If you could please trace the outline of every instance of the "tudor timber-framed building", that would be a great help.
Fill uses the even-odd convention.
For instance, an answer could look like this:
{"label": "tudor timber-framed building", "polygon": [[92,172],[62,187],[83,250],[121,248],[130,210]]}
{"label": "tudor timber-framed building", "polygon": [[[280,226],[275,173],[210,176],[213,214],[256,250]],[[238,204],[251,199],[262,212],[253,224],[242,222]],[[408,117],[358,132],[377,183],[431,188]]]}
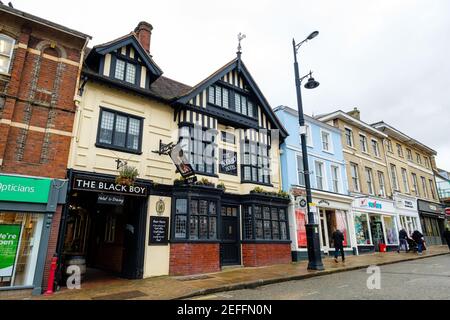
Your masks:
{"label": "tudor timber-framed building", "polygon": [[[69,187],[64,227],[59,244],[59,253],[64,260],[82,256],[89,266],[114,272],[128,278],[141,278],[163,275],[185,275],[219,271],[223,265],[257,266],[291,262],[291,257],[287,210],[289,199],[283,196],[274,196],[264,192],[278,193],[281,188],[281,177],[279,165],[279,146],[287,134],[241,59],[241,54],[195,86],[191,87],[162,76],[162,71],[153,60],[149,50],[153,26],[141,21],[134,32],[88,50],[80,83],[80,103],[77,114],[68,168]],[[182,180],[169,156],[157,154],[161,144],[179,143],[188,157],[201,184],[188,184]],[[117,164],[125,163],[138,169],[139,175],[135,188],[120,186],[114,182],[118,173]],[[156,240],[154,225],[161,222],[168,235]]]}

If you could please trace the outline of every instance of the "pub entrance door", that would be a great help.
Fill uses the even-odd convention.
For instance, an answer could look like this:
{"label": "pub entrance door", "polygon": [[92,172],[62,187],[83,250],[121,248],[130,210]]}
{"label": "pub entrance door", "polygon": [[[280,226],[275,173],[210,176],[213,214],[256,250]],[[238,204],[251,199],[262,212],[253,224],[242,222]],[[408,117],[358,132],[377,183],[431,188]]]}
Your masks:
{"label": "pub entrance door", "polygon": [[221,265],[226,266],[241,265],[241,257],[239,235],[240,234],[239,229],[239,207],[233,206],[222,206],[221,213],[221,247],[220,245]]}

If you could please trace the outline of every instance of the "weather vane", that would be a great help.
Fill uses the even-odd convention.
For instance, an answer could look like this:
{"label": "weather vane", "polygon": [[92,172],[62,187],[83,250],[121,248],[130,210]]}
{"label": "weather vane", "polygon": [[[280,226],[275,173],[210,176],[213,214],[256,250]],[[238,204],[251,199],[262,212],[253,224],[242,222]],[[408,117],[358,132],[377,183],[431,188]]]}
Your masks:
{"label": "weather vane", "polygon": [[246,35],[241,33],[239,33],[238,36],[238,53],[239,55],[243,52],[242,51],[241,41],[246,38]]}

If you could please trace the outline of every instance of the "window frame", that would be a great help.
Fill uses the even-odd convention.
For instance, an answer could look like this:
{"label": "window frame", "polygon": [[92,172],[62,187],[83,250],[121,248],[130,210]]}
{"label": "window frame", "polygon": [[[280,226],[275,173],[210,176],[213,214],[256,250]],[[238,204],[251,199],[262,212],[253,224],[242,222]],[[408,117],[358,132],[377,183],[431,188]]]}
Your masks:
{"label": "window frame", "polygon": [[432,179],[429,179],[430,189],[431,194],[432,198],[432,199],[436,200],[437,199],[435,190],[434,185],[434,183]]}
{"label": "window frame", "polygon": [[[243,204],[243,219],[242,223],[244,232],[243,233],[243,242],[278,242],[285,243],[290,242],[290,234],[289,225],[288,208],[284,206],[261,203]],[[278,224],[278,238],[274,238],[273,227],[274,222]],[[270,231],[270,238],[266,238],[266,223],[268,223]],[[261,237],[258,236],[257,231],[258,225],[261,225]],[[265,208],[269,208],[269,217],[264,216]],[[277,209],[277,219],[273,219],[273,210]],[[285,239],[282,238],[282,225],[284,223]],[[280,219],[281,211],[284,211],[284,219]],[[251,237],[248,237],[248,231],[251,231]],[[260,212],[258,218],[257,215],[257,211]],[[259,210],[255,209],[259,207]]]}
{"label": "window frame", "polygon": [[[340,193],[341,187],[340,171],[340,167],[336,165],[332,165],[330,166],[331,172],[332,190],[332,192],[339,193]],[[336,174],[336,178],[335,180],[334,174]]]}
{"label": "window frame", "polygon": [[360,133],[359,135],[360,139],[359,140],[360,144],[360,148],[361,152],[367,154],[369,153],[368,149],[367,136],[364,134]]}
{"label": "window frame", "polygon": [[[351,128],[345,127],[344,126],[344,131],[345,135],[346,145],[351,148],[354,148],[354,139],[353,130]],[[349,142],[348,138],[350,137],[350,144],[347,142]],[[348,131],[350,134],[350,136],[347,135]]]}
{"label": "window frame", "polygon": [[414,194],[419,197],[420,197],[420,193],[418,181],[417,176],[417,174],[413,172],[412,171],[411,176],[412,176],[413,186],[415,190],[414,189]]}
{"label": "window frame", "polygon": [[[359,168],[358,164],[352,162],[351,161],[349,165],[350,167],[350,175],[352,183],[352,186],[355,192],[361,192],[360,178],[359,175]],[[356,177],[353,177],[352,167],[353,168],[356,175]],[[356,186],[355,184],[356,181]]]}
{"label": "window frame", "polygon": [[[116,54],[115,59],[114,66],[114,70],[112,70],[114,79],[122,82],[125,83],[133,85],[137,85],[138,81],[138,73],[139,66],[137,63],[129,61],[131,59],[127,57],[123,57],[123,58]],[[124,63],[124,74],[123,79],[116,77],[117,73],[116,73],[118,61],[120,61]],[[131,82],[127,80],[128,73],[128,69],[129,65],[131,65],[135,68],[134,71],[134,82]]]}
{"label": "window frame", "polygon": [[392,186],[395,191],[400,191],[399,188],[398,180],[397,169],[396,165],[392,164],[390,164],[391,178],[391,180]]}
{"label": "window frame", "polygon": [[409,184],[408,177],[407,169],[405,168],[401,168],[401,172],[402,176],[403,186],[405,190],[405,193],[410,193],[410,188]]}
{"label": "window frame", "polygon": [[380,189],[379,191],[383,192],[382,193],[381,195],[382,197],[386,197],[386,185],[385,176],[383,172],[381,171],[377,171],[378,180]]}
{"label": "window frame", "polygon": [[396,145],[397,149],[397,155],[402,158],[404,158],[403,147],[402,148],[401,144],[397,143]]}
{"label": "window frame", "polygon": [[424,194],[424,198],[429,198],[428,188],[426,182],[426,178],[422,176],[421,177],[422,187]]}
{"label": "window frame", "polygon": [[413,159],[412,150],[408,148],[406,149],[407,155],[407,160],[409,161],[413,161]]}
{"label": "window frame", "polygon": [[379,158],[381,157],[380,154],[379,143],[377,139],[372,138],[371,140],[372,144],[372,147],[374,154],[375,157]]}
{"label": "window frame", "polygon": [[[326,169],[325,164],[323,161],[315,160],[314,163],[314,167],[315,175],[314,173],[315,178],[316,186],[315,186],[317,190],[325,191],[329,188],[327,188],[326,175]],[[318,166],[317,168],[318,163],[321,167],[321,176],[318,176],[318,171],[317,173]],[[322,188],[319,188],[319,179],[317,178],[321,178],[321,180]]]}
{"label": "window frame", "polygon": [[0,71],[0,74],[9,75],[10,75],[11,66],[13,61],[12,62],[13,59],[16,41],[15,39],[6,35],[7,34],[0,33],[0,39],[2,39],[6,41],[11,41],[11,49],[8,55],[0,53],[0,56],[7,58],[8,62],[6,67],[6,71]]}
{"label": "window frame", "polygon": [[[112,150],[140,155],[142,154],[143,137],[144,119],[145,118],[125,113],[120,111],[104,107],[100,107],[98,124],[97,129],[97,134],[95,146],[99,148],[107,149]],[[101,130],[102,118],[104,112],[114,113],[113,129],[112,130],[111,145],[100,141],[100,134]],[[116,129],[116,122],[117,116],[127,117],[127,124],[125,136],[125,147],[118,146],[114,145],[114,140]],[[127,145],[129,133],[129,124],[130,118],[140,121],[139,132],[139,138],[138,149],[127,148]]]}
{"label": "window frame", "polygon": [[[332,137],[332,133],[326,130],[320,129],[320,134],[322,147],[322,151],[327,153],[334,154],[334,147]],[[325,134],[328,138],[328,139],[327,143],[328,147],[326,150],[324,147],[325,145],[324,136]]]}
{"label": "window frame", "polygon": [[[304,173],[303,156],[302,154],[298,153],[297,152],[296,157],[297,179],[297,185],[305,187],[306,185],[306,178]],[[300,176],[302,175],[303,177],[303,185],[301,182]],[[301,164],[301,168],[300,168],[299,164]],[[299,160],[300,158],[300,162]],[[299,170],[301,169],[301,171]]]}
{"label": "window frame", "polygon": [[365,167],[366,181],[368,189],[368,193],[371,195],[375,195],[374,178],[373,173],[373,169],[368,167]]}
{"label": "window frame", "polygon": [[[269,144],[265,144],[258,142],[252,141],[248,139],[242,139],[241,142],[240,162],[241,164],[241,183],[245,183],[269,186],[272,186],[272,181],[271,177],[272,173],[271,162],[271,147]],[[245,172],[246,168],[250,168],[250,179],[246,179]],[[261,148],[265,148],[267,151],[267,155],[263,155],[258,152]],[[256,152],[254,155],[252,152],[252,145],[256,145]],[[260,169],[262,173],[262,181],[259,180],[259,173]],[[253,164],[252,157],[256,157],[256,165]],[[265,171],[269,172],[268,173],[266,182],[265,178]],[[268,160],[267,161],[267,166],[264,165],[264,159]],[[256,169],[256,178],[254,178],[254,169]],[[248,164],[245,157],[249,158]],[[247,147],[246,146],[248,143],[248,151],[246,151]]]}

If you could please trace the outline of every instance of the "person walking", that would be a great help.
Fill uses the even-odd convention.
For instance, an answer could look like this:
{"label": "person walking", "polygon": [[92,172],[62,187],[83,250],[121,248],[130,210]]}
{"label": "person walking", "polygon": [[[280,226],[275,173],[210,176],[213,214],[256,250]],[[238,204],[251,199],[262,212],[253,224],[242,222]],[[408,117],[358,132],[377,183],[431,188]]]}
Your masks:
{"label": "person walking", "polygon": [[450,232],[449,228],[446,228],[446,229],[443,234],[443,237],[446,241],[450,251]]}
{"label": "person walking", "polygon": [[399,233],[399,246],[397,251],[399,254],[403,246],[405,250],[405,252],[408,252],[408,242],[407,244],[408,235],[404,228],[402,228]]}
{"label": "person walking", "polygon": [[423,235],[420,231],[416,230],[415,230],[412,235],[413,240],[417,243],[418,249],[418,254],[421,255],[422,255],[422,253],[424,242]]}
{"label": "person walking", "polygon": [[334,243],[335,251],[335,262],[338,263],[338,259],[339,253],[340,251],[342,258],[342,262],[345,262],[345,258],[344,247],[343,243],[345,239],[343,233],[338,229],[337,229],[333,232],[332,237]]}

